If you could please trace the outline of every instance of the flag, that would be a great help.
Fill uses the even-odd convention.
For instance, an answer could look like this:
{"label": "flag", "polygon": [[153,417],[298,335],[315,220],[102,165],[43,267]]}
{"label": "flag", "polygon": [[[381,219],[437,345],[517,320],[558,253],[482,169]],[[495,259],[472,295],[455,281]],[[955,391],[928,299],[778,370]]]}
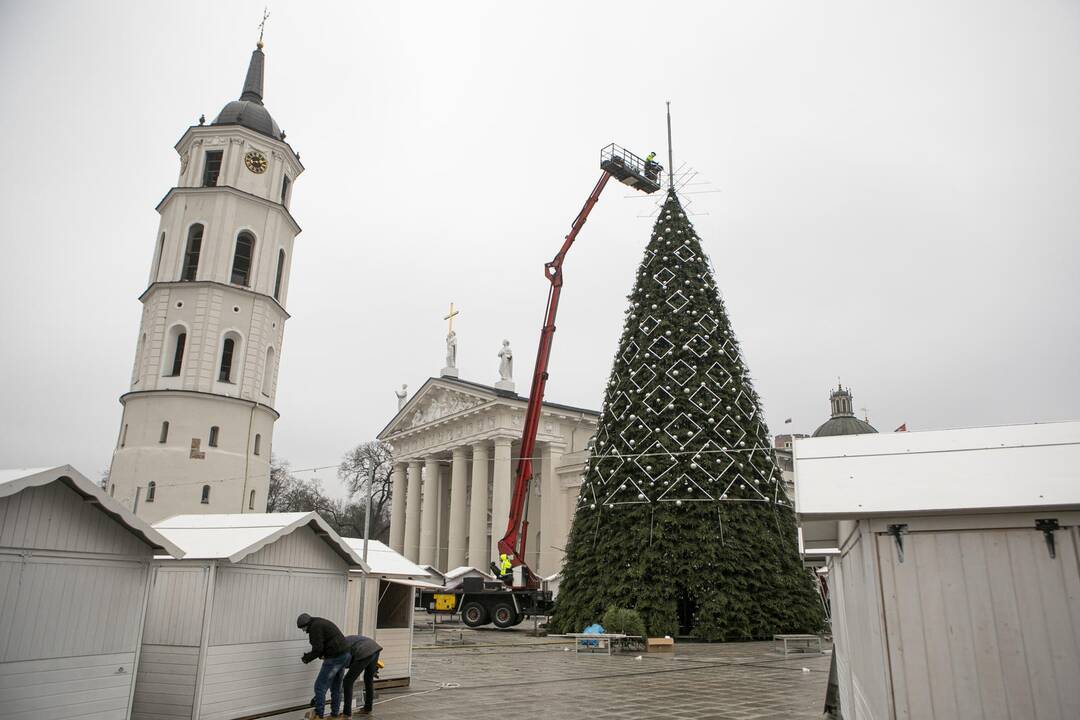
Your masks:
{"label": "flag", "polygon": [[784,424],[788,424],[792,423],[792,418],[787,418],[784,422]]}
{"label": "flag", "polygon": [[908,432],[907,427],[905,422],[894,430],[894,432]]}

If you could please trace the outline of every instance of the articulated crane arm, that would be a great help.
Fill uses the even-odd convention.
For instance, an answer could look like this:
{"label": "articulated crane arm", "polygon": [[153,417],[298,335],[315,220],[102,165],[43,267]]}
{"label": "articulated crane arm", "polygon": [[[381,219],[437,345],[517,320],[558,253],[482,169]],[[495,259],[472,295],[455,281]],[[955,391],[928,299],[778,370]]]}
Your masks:
{"label": "articulated crane arm", "polygon": [[537,432],[548,374],[548,366],[555,329],[555,323],[563,281],[562,268],[565,257],[611,176],[605,169],[575,220],[559,251],[551,261],[545,264],[545,275],[550,283],[546,313],[540,339],[524,423],[506,533],[498,543],[499,551],[507,555],[514,566],[525,565],[524,582],[526,587],[539,587],[539,581],[525,563],[525,553],[528,525],[525,515]]}

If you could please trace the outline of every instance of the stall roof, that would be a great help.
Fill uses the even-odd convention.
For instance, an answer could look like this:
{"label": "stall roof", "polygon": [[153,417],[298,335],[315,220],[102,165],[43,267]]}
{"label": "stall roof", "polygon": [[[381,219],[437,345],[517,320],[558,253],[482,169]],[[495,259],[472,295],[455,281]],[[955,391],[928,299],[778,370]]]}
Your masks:
{"label": "stall roof", "polygon": [[[430,575],[422,568],[395,551],[380,541],[368,540],[368,548],[367,561],[371,574],[386,577],[419,580],[430,580]],[[343,539],[354,551],[358,555],[362,557],[364,542],[363,538],[355,538],[347,537]]]}
{"label": "stall roof", "polygon": [[836,519],[878,515],[960,513],[1080,506],[1080,421],[1039,424],[798,439],[794,450],[796,503],[800,517],[812,519]]}
{"label": "stall roof", "polygon": [[69,464],[38,468],[0,469],[0,498],[14,495],[26,488],[44,486],[56,481],[62,482],[69,488],[141,539],[157,554],[165,553],[176,558],[184,557],[184,551],[140,518],[109,496],[98,486]]}
{"label": "stall roof", "polygon": [[336,532],[316,512],[296,513],[252,513],[234,514],[178,515],[156,523],[153,527],[186,551],[185,559],[219,559],[238,562],[258,550],[303,527],[309,527],[351,566],[368,570],[362,560]]}

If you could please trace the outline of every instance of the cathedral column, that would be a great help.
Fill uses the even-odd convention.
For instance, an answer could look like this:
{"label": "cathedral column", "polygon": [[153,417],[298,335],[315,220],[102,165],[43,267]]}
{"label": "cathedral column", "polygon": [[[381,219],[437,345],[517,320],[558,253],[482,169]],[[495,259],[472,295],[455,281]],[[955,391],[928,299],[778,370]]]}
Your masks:
{"label": "cathedral column", "polygon": [[452,454],[449,523],[447,570],[465,565],[466,547],[466,536],[468,523],[467,488],[468,461],[465,446],[453,447]]}
{"label": "cathedral column", "polygon": [[487,540],[488,520],[488,467],[489,453],[487,443],[483,442],[473,446],[473,452],[471,482],[471,504],[469,508],[469,533],[468,564],[475,568],[486,571],[490,560],[490,551]]}
{"label": "cathedral column", "polygon": [[499,556],[498,542],[505,533],[509,515],[511,500],[512,467],[511,462],[511,438],[501,437],[494,440],[494,465],[492,498],[491,543],[491,556],[496,560]]}
{"label": "cathedral column", "polygon": [[404,553],[405,527],[406,481],[405,477],[406,467],[404,463],[395,463],[391,475],[391,500],[392,504],[391,515],[390,542],[392,549],[400,553]]}
{"label": "cathedral column", "polygon": [[408,465],[408,472],[405,516],[404,553],[407,558],[414,562],[418,562],[419,558],[421,495],[421,463],[417,461],[410,461]]}
{"label": "cathedral column", "polygon": [[439,462],[434,456],[430,456],[425,459],[423,475],[423,501],[422,506],[419,545],[419,564],[436,566],[438,562],[438,525],[439,503]]}
{"label": "cathedral column", "polygon": [[554,574],[561,569],[564,551],[555,548],[565,548],[568,529],[567,525],[565,493],[557,472],[557,467],[561,460],[563,452],[563,446],[545,442],[540,449],[541,465],[541,526],[539,554],[539,574],[544,577]]}

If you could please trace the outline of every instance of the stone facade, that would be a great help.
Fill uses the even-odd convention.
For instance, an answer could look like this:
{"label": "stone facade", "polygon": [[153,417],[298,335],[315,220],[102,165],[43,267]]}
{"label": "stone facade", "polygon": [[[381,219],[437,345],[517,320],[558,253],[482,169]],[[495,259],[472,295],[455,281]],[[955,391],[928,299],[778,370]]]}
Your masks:
{"label": "stone facade", "polygon": [[[391,546],[415,562],[432,565],[443,571],[466,565],[487,570],[489,562],[498,557],[497,542],[505,533],[527,399],[509,391],[445,376],[428,380],[377,437],[393,446],[395,462],[392,478]],[[533,477],[529,491],[526,563],[545,577],[560,571],[590,439],[596,432],[598,412],[545,402],[541,416]]]}

